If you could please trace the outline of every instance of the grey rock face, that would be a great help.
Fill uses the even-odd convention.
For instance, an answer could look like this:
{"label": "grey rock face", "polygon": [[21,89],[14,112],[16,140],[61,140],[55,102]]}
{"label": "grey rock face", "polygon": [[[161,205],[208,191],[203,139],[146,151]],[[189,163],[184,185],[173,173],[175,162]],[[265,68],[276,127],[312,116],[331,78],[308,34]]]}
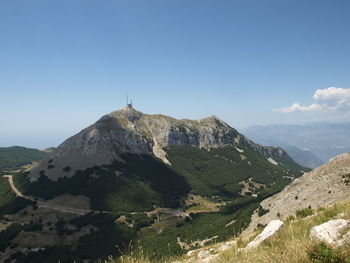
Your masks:
{"label": "grey rock face", "polygon": [[346,185],[346,175],[350,174],[350,153],[345,153],[334,158],[327,163],[296,179],[282,191],[262,201],[260,205],[265,209],[269,209],[269,212],[259,217],[257,212],[253,214],[251,222],[249,226],[245,231],[247,233],[251,233],[256,228],[258,224],[266,224],[272,220],[277,219],[286,219],[289,215],[293,215],[299,210],[307,208],[311,206],[312,209],[329,206],[341,201],[350,200],[350,190],[348,185]]}
{"label": "grey rock face", "polygon": [[264,229],[254,240],[247,244],[248,245],[244,248],[242,248],[238,251],[246,251],[250,249],[258,247],[262,242],[276,234],[276,232],[280,229],[283,224],[283,221],[276,219],[278,220],[273,220],[269,222],[269,223]]}
{"label": "grey rock face", "polygon": [[[121,159],[119,156],[124,153],[141,154],[152,154],[165,162],[165,163],[170,164],[163,149],[168,146],[183,145],[189,145],[209,150],[213,148],[229,146],[247,147],[260,153],[267,158],[280,159],[287,155],[282,149],[275,147],[264,147],[254,143],[239,133],[227,124],[214,116],[198,120],[189,120],[185,119],[179,120],[163,115],[149,115],[140,112],[128,106],[121,110],[110,113],[104,116],[92,125],[66,140],[36,167],[31,170],[30,175],[31,180],[35,180],[39,177],[40,171],[46,175],[52,180],[56,180],[60,177],[67,176],[72,176],[76,170],[80,170],[97,165],[111,164],[115,160]],[[63,167],[70,167],[69,171],[62,171]]]}
{"label": "grey rock face", "polygon": [[334,219],[317,226],[313,227],[310,232],[310,239],[315,240],[320,242],[324,242],[329,245],[335,246],[339,246],[343,245],[344,241],[342,238],[342,231],[347,228],[350,222],[348,220],[342,219]]}

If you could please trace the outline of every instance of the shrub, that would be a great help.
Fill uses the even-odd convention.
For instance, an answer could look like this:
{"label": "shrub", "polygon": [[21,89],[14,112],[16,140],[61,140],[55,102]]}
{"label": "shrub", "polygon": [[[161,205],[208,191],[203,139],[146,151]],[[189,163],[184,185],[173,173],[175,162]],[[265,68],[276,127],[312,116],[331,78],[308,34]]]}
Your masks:
{"label": "shrub", "polygon": [[265,209],[260,205],[258,208],[258,216],[260,217],[269,212],[269,209]]}
{"label": "shrub", "polygon": [[60,219],[61,220],[57,221],[55,225],[56,229],[58,235],[61,236],[67,233],[66,232],[65,226],[66,222],[65,221]]}
{"label": "shrub", "polygon": [[336,250],[330,247],[323,243],[321,243],[308,248],[307,253],[309,260],[314,263],[348,263],[350,262],[350,258],[345,255],[338,250]]}
{"label": "shrub", "polygon": [[[150,217],[148,217],[146,213],[143,213],[139,214],[128,215],[131,217],[133,223],[137,230],[143,227],[145,227],[149,226],[154,223],[154,219]],[[127,218],[128,220],[128,217]]]}
{"label": "shrub", "polygon": [[345,174],[343,175],[342,176],[343,180],[344,178],[343,182],[347,185],[349,185],[350,181],[350,174]]}
{"label": "shrub", "polygon": [[8,204],[1,206],[0,207],[0,216],[2,215],[9,214],[13,214],[24,208],[28,205],[32,205],[34,203],[30,200],[28,200],[21,197],[16,197],[12,202],[11,200]]}
{"label": "shrub", "polygon": [[17,252],[13,254],[4,261],[5,263],[16,262],[16,259],[24,255],[23,254],[22,252]]}
{"label": "shrub", "polygon": [[263,230],[266,226],[266,224],[264,224],[258,223],[257,226],[257,228],[261,228],[260,229],[262,228]]}
{"label": "shrub", "polygon": [[30,223],[32,224],[27,224],[23,225],[23,228],[22,226],[23,231],[30,232],[39,231],[37,230],[42,230],[43,227],[42,224],[34,224]]}
{"label": "shrub", "polygon": [[78,229],[79,230],[83,227],[90,225],[92,225],[99,228],[103,226],[113,224],[114,220],[115,222],[116,217],[113,216],[108,214],[94,214],[90,213],[73,219],[68,223],[75,225]]}
{"label": "shrub", "polygon": [[185,225],[184,224],[183,222],[179,222],[176,224],[176,228],[179,228]]}
{"label": "shrub", "polygon": [[294,219],[296,218],[292,215],[290,215],[289,217],[288,215],[287,222],[289,222],[296,220]]}
{"label": "shrub", "polygon": [[71,169],[71,167],[67,166],[62,169],[64,172],[69,172]]}
{"label": "shrub", "polygon": [[297,210],[296,212],[296,216],[300,218],[304,218],[308,216],[313,214],[313,210],[310,208],[304,208],[306,209]]}
{"label": "shrub", "polygon": [[19,232],[20,232],[22,228],[20,224],[19,224],[13,223],[15,224],[12,224],[6,229],[0,232],[0,250],[2,250],[6,249],[12,239],[16,237]]}
{"label": "shrub", "polygon": [[40,250],[36,252],[34,251],[29,251],[29,252],[25,254],[21,253],[16,255],[15,260],[16,263],[26,263],[33,262],[37,263],[58,262],[66,263],[70,262],[74,262],[76,261],[72,258],[71,249],[67,246],[49,246],[51,247],[46,247],[45,250]]}

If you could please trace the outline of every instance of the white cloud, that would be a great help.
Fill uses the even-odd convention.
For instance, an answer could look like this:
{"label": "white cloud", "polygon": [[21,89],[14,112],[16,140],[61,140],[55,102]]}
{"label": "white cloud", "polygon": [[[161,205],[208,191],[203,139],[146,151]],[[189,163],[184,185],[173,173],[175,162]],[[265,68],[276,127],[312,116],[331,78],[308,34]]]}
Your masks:
{"label": "white cloud", "polygon": [[350,111],[350,89],[346,89],[333,87],[331,87],[324,89],[319,89],[314,93],[313,98],[315,102],[307,106],[303,106],[298,103],[294,103],[289,107],[274,109],[273,110],[278,112],[289,113],[298,111],[303,112],[321,112],[344,111]]}

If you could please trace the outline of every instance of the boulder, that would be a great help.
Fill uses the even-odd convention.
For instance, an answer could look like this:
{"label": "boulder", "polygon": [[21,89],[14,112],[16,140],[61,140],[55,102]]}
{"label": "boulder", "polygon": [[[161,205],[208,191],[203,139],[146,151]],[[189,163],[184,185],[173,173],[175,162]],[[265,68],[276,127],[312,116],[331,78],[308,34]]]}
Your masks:
{"label": "boulder", "polygon": [[278,231],[283,224],[284,223],[280,220],[273,220],[269,222],[269,223],[264,229],[262,233],[261,233],[243,249],[239,249],[242,251],[247,250],[258,247],[262,242],[271,237]]}
{"label": "boulder", "polygon": [[326,243],[327,244],[333,246],[341,246],[344,242],[344,238],[348,239],[348,237],[349,233],[345,234],[343,238],[342,235],[342,231],[346,229],[350,225],[350,221],[343,219],[334,219],[317,226],[313,227],[310,232],[310,238],[313,240]]}

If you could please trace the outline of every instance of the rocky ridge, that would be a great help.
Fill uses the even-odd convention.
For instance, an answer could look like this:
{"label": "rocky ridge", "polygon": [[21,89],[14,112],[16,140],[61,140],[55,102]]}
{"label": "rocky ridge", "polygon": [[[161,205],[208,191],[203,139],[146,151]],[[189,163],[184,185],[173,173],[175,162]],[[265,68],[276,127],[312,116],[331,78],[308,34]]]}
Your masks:
{"label": "rocky ridge", "polygon": [[33,182],[43,173],[52,180],[56,180],[61,177],[66,176],[72,176],[76,170],[82,170],[97,165],[106,165],[110,164],[115,160],[120,160],[120,155],[125,153],[140,154],[150,154],[159,158],[165,163],[171,165],[166,156],[165,148],[170,146],[181,145],[189,145],[209,150],[213,148],[229,146],[236,147],[247,147],[263,155],[266,159],[273,160],[281,164],[285,161],[292,161],[288,155],[280,148],[276,147],[264,147],[251,141],[224,122],[215,116],[210,117],[199,120],[177,119],[163,115],[151,115],[140,112],[127,105],[124,109],[112,112],[102,117],[95,123],[68,139],[55,149],[43,160],[30,170],[30,178]]}
{"label": "rocky ridge", "polygon": [[349,183],[350,175],[350,153],[345,153],[332,159],[327,163],[312,171],[296,179],[281,192],[271,197],[264,200],[260,205],[269,212],[259,217],[257,211],[252,217],[252,221],[250,225],[245,231],[245,233],[252,233],[258,224],[264,225],[268,224],[271,220],[278,219],[286,219],[288,216],[293,215],[299,210],[309,208],[315,209],[321,207],[326,207],[334,204],[340,201],[350,200],[350,187]]}
{"label": "rocky ridge", "polygon": [[[247,229],[241,233],[238,239],[233,239],[229,241],[219,243],[188,252],[186,260],[175,263],[199,262],[197,263],[222,262],[219,260],[226,257],[222,255],[228,251],[247,252],[249,255],[249,250],[258,247],[261,243],[261,241],[271,237],[277,232],[284,222],[288,222],[287,218],[292,215],[294,216],[298,210],[312,208],[326,208],[350,200],[350,153],[346,153],[333,158],[327,163],[312,171],[296,179],[282,191],[265,200],[260,204],[264,209],[269,211],[260,217],[257,210],[253,215],[251,223]],[[322,224],[314,226],[310,231],[310,239],[319,242],[324,242],[329,245],[335,247],[339,247],[350,243],[350,230],[349,232],[350,221],[342,218],[347,218],[349,214],[341,213]],[[236,241],[240,238],[247,241],[254,234],[258,226],[267,225],[262,232],[252,241],[247,246],[239,249]],[[318,212],[308,217],[299,219],[300,220],[306,220],[318,215]]]}

